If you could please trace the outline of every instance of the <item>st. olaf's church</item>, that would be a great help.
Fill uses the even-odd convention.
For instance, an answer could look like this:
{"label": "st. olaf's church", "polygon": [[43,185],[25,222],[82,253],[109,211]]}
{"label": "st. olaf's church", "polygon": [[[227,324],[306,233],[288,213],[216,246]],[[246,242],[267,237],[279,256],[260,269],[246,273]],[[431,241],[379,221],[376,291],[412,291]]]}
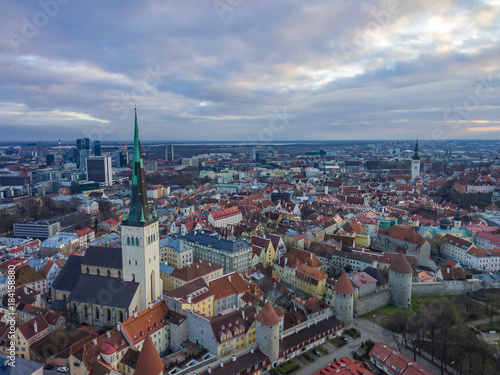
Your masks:
{"label": "st. olaf's church", "polygon": [[162,286],[159,268],[159,231],[157,213],[148,203],[136,111],[135,119],[133,165],[130,209],[121,226],[122,247],[89,247],[83,256],[71,255],[53,284],[51,309],[67,312],[69,319],[94,326],[103,327],[113,326],[125,320],[135,312],[143,311],[162,294]]}

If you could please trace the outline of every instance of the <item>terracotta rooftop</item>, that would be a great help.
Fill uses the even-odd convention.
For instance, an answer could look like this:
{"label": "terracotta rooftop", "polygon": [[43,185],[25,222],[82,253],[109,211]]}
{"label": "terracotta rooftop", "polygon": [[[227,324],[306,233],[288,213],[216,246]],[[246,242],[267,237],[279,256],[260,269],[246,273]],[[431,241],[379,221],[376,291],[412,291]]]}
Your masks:
{"label": "terracotta rooftop", "polygon": [[154,345],[148,333],[145,338],[143,346],[138,358],[136,367],[134,373],[136,375],[152,375],[163,374],[164,366],[159,354]]}
{"label": "terracotta rooftop", "polygon": [[354,293],[354,289],[346,273],[344,272],[343,272],[339,279],[335,288],[335,292],[342,294],[352,294]]}
{"label": "terracotta rooftop", "polygon": [[392,263],[389,269],[397,273],[404,274],[410,274],[414,273],[406,257],[403,253],[398,253],[397,257],[396,258]]}
{"label": "terracotta rooftop", "polygon": [[268,326],[273,326],[279,324],[280,319],[279,318],[276,312],[272,306],[269,302],[267,302],[255,317],[255,321],[256,320],[262,324]]}
{"label": "terracotta rooftop", "polygon": [[223,269],[223,267],[215,263],[210,262],[206,260],[201,260],[201,261],[193,263],[184,267],[179,269],[177,268],[172,272],[170,276],[188,282],[207,275],[216,271]]}

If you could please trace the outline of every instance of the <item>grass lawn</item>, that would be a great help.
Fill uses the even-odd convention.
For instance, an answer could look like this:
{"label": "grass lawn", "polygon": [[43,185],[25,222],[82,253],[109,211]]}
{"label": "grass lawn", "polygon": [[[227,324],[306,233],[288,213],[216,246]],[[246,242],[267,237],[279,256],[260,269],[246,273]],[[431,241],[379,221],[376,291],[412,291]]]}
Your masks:
{"label": "grass lawn", "polygon": [[310,352],[305,352],[303,355],[307,360],[311,362],[315,360],[315,356]]}
{"label": "grass lawn", "polygon": [[289,373],[299,367],[297,363],[293,360],[293,359],[289,361],[282,365],[277,367],[276,369],[280,374],[285,375]]}
{"label": "grass lawn", "polygon": [[336,337],[330,340],[330,342],[338,348],[343,346],[346,344],[339,338],[341,337]]}
{"label": "grass lawn", "polygon": [[327,349],[325,348],[321,345],[316,348],[324,355],[328,353]]}
{"label": "grass lawn", "polygon": [[[384,319],[395,314],[400,312],[410,317],[416,313],[414,311],[426,309],[429,303],[437,301],[442,301],[442,303],[452,306],[456,309],[461,308],[465,297],[461,296],[431,296],[427,297],[420,297],[412,298],[411,309],[400,309],[390,304],[364,315],[363,318],[371,321],[377,324],[382,324]],[[483,306],[474,301],[472,301],[471,309],[475,319],[482,319],[488,317]]]}

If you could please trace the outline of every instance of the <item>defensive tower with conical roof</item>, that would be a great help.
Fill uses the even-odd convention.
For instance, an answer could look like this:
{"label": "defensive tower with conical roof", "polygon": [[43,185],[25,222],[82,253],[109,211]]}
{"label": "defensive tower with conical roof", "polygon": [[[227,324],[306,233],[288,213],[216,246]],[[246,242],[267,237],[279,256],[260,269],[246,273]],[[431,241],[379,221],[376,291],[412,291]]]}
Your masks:
{"label": "defensive tower with conical roof", "polygon": [[352,328],[353,322],[353,317],[354,289],[350,281],[345,272],[344,271],[336,283],[335,290],[334,311],[336,318],[344,322],[346,330]]}
{"label": "defensive tower with conical roof", "polygon": [[413,270],[404,254],[400,252],[392,263],[389,269],[389,282],[391,297],[391,303],[398,308],[411,308],[411,302],[412,280]]}
{"label": "defensive tower with conical roof", "polygon": [[154,345],[149,333],[147,333],[143,343],[142,348],[139,354],[136,366],[134,371],[134,375],[159,375],[163,374],[164,365],[158,352]]}
{"label": "defensive tower with conical roof", "polygon": [[134,309],[139,312],[144,310],[149,302],[155,301],[162,292],[162,287],[159,268],[159,234],[158,221],[155,209],[148,202],[138,125],[136,110],[135,118],[133,164],[130,209],[128,215],[124,219],[121,226],[122,234],[122,249],[123,277],[124,281],[135,281],[139,283],[139,290],[137,304]]}
{"label": "defensive tower with conical roof", "polygon": [[268,301],[255,317],[256,327],[256,333],[257,345],[261,352],[266,354],[269,358],[273,367],[275,366],[279,355],[279,342],[280,338],[279,333],[279,326],[280,320],[276,312],[270,303]]}

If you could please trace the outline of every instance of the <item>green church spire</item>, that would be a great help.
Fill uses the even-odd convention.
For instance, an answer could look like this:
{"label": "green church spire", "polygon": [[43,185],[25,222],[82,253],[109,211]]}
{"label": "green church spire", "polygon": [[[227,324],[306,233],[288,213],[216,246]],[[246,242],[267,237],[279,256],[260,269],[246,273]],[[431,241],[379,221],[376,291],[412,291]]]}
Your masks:
{"label": "green church spire", "polygon": [[123,223],[124,225],[139,226],[144,226],[150,224],[156,220],[149,219],[152,218],[150,205],[148,204],[147,194],[141,149],[137,116],[137,110],[135,110],[135,117],[134,140],[132,180],[131,195],[130,208],[128,216]]}
{"label": "green church spire", "polygon": [[413,156],[413,160],[420,160],[419,154],[418,137],[417,138],[415,146],[415,151]]}

